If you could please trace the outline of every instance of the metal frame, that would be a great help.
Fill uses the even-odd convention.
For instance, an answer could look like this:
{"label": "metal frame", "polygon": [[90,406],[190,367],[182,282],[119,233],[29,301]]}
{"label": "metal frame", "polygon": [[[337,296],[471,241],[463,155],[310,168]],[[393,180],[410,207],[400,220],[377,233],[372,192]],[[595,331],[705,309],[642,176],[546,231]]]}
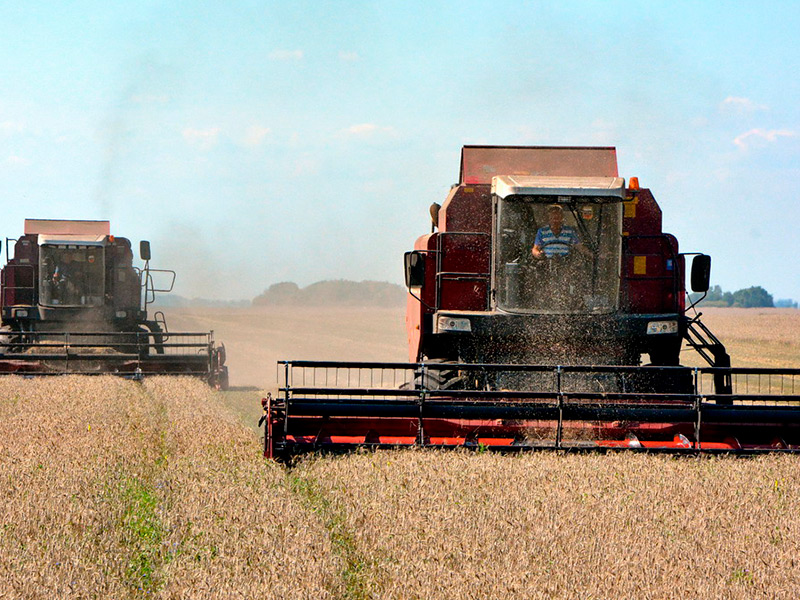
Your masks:
{"label": "metal frame", "polygon": [[[800,452],[800,369],[538,365],[305,361],[281,361],[283,377],[279,398],[264,400],[265,456],[277,458],[312,449],[340,450],[363,446],[374,448],[406,446],[473,447],[504,451],[528,449],[585,450],[631,449],[672,452]],[[542,389],[436,389],[426,383],[431,372],[462,370],[489,375],[501,373],[538,373],[550,376],[552,384]],[[637,390],[606,392],[572,390],[570,376],[624,378],[647,373],[668,377],[691,374],[689,393],[662,393]],[[733,378],[735,394],[720,394],[712,387],[721,370]],[[555,432],[553,440],[525,440],[526,429],[545,428]],[[566,440],[566,432],[593,434],[592,439]]]}
{"label": "metal frame", "polygon": [[[217,363],[213,332],[181,332],[165,334],[142,331],[134,332],[10,332],[0,343],[0,375],[97,375],[110,374],[136,379],[151,375],[183,375],[200,377],[210,382],[216,382],[223,367]],[[91,352],[91,348],[106,352]]]}

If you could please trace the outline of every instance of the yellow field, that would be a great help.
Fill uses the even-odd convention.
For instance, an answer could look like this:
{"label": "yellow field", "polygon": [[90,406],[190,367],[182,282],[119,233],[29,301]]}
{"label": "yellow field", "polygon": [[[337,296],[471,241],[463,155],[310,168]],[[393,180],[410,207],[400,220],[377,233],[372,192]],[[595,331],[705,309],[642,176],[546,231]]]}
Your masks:
{"label": "yellow field", "polygon": [[[287,469],[261,459],[259,435],[253,429],[259,395],[275,386],[274,361],[278,358],[405,359],[402,312],[387,310],[264,309],[234,311],[187,310],[171,313],[171,329],[215,329],[228,348],[234,392],[216,394],[194,379],[153,379],[141,384],[109,378],[0,379],[0,598],[564,598],[797,598],[800,594],[800,456],[771,456],[754,459],[673,458],[630,454],[580,455],[542,453],[519,456],[425,451],[358,453],[351,456],[307,458]],[[735,364],[800,364],[800,311],[718,311],[708,311],[707,323],[730,344]]]}
{"label": "yellow field", "polygon": [[[263,307],[246,309],[176,309],[169,313],[170,328],[174,330],[199,331],[214,329],[216,339],[225,343],[228,353],[232,385],[268,387],[275,384],[277,359],[407,361],[406,338],[403,309],[349,308],[316,309],[312,308]],[[734,366],[751,366],[800,367],[800,309],[733,309],[709,308],[702,311],[702,319],[728,348]],[[703,361],[690,349],[685,349],[682,362],[701,365]]]}
{"label": "yellow field", "polygon": [[[709,308],[702,311],[702,320],[725,345],[732,358],[732,366],[774,367],[800,368],[800,309],[750,309],[728,308]],[[686,353],[694,352],[688,349]]]}

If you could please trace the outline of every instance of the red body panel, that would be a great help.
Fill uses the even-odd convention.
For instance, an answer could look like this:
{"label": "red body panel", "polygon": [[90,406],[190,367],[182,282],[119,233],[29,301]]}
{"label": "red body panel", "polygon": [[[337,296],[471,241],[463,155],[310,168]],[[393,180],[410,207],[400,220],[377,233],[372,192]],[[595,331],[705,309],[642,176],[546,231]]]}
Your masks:
{"label": "red body panel", "polygon": [[652,314],[682,312],[684,301],[684,259],[679,254],[678,243],[676,237],[662,232],[662,213],[649,189],[630,191],[630,200],[623,204],[623,231],[624,241],[622,263],[622,310],[628,313]]}
{"label": "red body panel", "polygon": [[[424,305],[409,296],[407,318],[410,360],[417,361],[425,354],[426,336],[433,334],[429,317],[427,330],[425,317],[440,310],[487,311],[491,309],[491,280],[486,276],[491,273],[492,249],[492,211],[491,178],[503,174],[527,174],[553,176],[617,176],[616,155],[614,148],[540,148],[464,147],[462,154],[460,184],[451,189],[439,213],[439,234],[422,236],[415,245],[415,249],[427,251],[425,285],[413,293],[422,298]],[[629,189],[627,201],[623,203],[623,244],[621,261],[619,313],[633,315],[683,314],[685,290],[684,281],[684,259],[679,253],[677,240],[671,235],[663,233],[661,209],[648,189]]]}

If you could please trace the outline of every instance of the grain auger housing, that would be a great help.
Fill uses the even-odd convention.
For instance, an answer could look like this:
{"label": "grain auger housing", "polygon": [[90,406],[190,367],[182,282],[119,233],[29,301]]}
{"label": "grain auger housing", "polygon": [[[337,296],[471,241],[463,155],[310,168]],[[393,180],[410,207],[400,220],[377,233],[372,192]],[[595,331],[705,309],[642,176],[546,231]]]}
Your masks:
{"label": "grain auger housing", "polygon": [[[279,397],[265,401],[265,454],[274,457],[314,448],[379,447],[413,445],[517,450],[525,448],[609,449],[623,448],[680,452],[748,452],[800,450],[800,370],[734,368],[724,346],[696,315],[687,315],[685,278],[690,278],[692,292],[708,291],[711,259],[706,255],[680,253],[676,237],[662,231],[661,211],[651,191],[619,177],[614,147],[519,147],[467,146],[462,149],[460,176],[442,204],[431,206],[432,228],[405,256],[409,363],[361,363],[285,361]],[[681,351],[689,347],[705,359],[705,367],[681,366]]]}
{"label": "grain auger housing", "polygon": [[[130,240],[111,235],[109,221],[30,220],[25,221],[25,232],[19,239],[6,240],[6,253],[10,254],[0,276],[0,310],[3,314],[0,335],[0,373],[25,375],[92,374],[112,374],[136,379],[150,375],[184,375],[200,377],[215,387],[226,388],[228,379],[224,347],[215,343],[213,332],[169,332],[162,312],[156,311],[151,319],[147,310],[156,293],[172,291],[175,272],[150,268],[150,244],[144,240],[139,246],[144,268],[133,266],[133,255]],[[155,283],[157,277],[163,279],[161,286]]]}

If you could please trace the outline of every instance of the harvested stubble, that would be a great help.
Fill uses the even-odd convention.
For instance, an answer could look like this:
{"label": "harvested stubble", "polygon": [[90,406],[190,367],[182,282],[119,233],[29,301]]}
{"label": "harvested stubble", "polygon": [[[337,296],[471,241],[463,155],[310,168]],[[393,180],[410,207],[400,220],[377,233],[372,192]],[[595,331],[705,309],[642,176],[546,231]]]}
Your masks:
{"label": "harvested stubble", "polygon": [[10,378],[0,378],[0,470],[2,481],[0,512],[0,598],[105,597],[221,598],[244,595],[278,598],[331,597],[338,592],[339,559],[333,554],[323,524],[289,491],[281,469],[262,460],[257,439],[214,403],[213,393],[196,380],[156,380],[143,385],[108,377],[89,378],[60,377],[33,381]]}
{"label": "harvested stubble", "polygon": [[800,596],[800,501],[799,464],[797,457],[775,456],[750,460],[720,459],[683,459],[627,454],[601,456],[542,454],[508,456],[408,451],[306,461],[295,469],[301,477],[316,484],[338,513],[345,515],[344,527],[352,532],[353,554],[363,556],[370,567],[361,579],[370,597],[383,598],[720,598],[795,598]]}

